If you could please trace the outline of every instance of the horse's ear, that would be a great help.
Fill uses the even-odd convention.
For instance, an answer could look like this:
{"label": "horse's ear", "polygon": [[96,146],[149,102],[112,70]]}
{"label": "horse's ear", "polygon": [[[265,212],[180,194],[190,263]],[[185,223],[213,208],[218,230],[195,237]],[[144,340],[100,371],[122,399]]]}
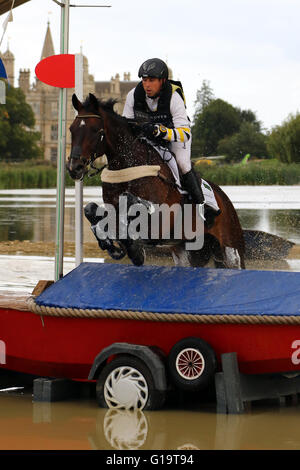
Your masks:
{"label": "horse's ear", "polygon": [[95,109],[96,111],[98,108],[98,101],[95,95],[91,93],[89,93],[89,97],[90,103]]}
{"label": "horse's ear", "polygon": [[75,110],[79,111],[80,109],[81,107],[82,109],[82,104],[77,97],[76,94],[73,94],[72,97],[72,102],[73,106],[75,109]]}

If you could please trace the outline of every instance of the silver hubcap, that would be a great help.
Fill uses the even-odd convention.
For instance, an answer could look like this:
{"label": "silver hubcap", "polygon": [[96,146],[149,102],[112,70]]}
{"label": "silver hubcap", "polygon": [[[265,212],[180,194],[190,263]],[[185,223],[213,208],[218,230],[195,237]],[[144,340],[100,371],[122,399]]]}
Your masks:
{"label": "silver hubcap", "polygon": [[176,359],[176,370],[180,376],[187,380],[194,380],[201,376],[205,368],[205,361],[203,356],[198,349],[190,348],[186,348],[181,351],[178,355]]}
{"label": "silver hubcap", "polygon": [[136,369],[130,366],[122,366],[113,370],[108,376],[104,385],[104,394],[105,400],[109,408],[122,409],[143,409],[147,402],[148,398],[148,385],[143,375]]}

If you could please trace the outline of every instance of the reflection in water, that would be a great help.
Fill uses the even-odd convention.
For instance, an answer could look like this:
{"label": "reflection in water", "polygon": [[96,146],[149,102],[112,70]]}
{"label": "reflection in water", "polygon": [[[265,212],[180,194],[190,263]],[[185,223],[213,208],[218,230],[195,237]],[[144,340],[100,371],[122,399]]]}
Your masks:
{"label": "reflection in water", "polygon": [[284,238],[294,242],[300,244],[300,210],[285,210],[263,209],[238,209],[237,211],[241,224],[244,229],[248,229],[261,230]]}
{"label": "reflection in water", "polygon": [[104,416],[103,425],[104,435],[107,441],[111,446],[113,448],[120,450],[139,449],[144,445],[148,434],[148,422],[144,413],[140,410],[131,411],[129,410],[108,410]]}
{"label": "reflection in water", "polygon": [[[55,192],[51,190],[29,190],[25,191],[0,191],[0,241],[10,240],[55,241],[55,219],[56,215],[55,200]],[[232,199],[241,221],[242,227],[246,229],[256,229],[269,232],[283,237],[300,244],[300,232],[299,228],[300,218],[299,202],[296,196],[299,192],[285,201],[286,210],[281,207],[272,208],[272,198],[275,200],[280,199],[281,189],[268,187],[268,203],[262,206],[260,198],[256,197],[257,187],[243,189],[244,195],[240,194],[243,190],[240,186],[236,201]],[[74,226],[75,222],[74,199],[74,194],[67,190],[65,210],[65,241],[74,241]],[[91,201],[100,203],[100,193],[99,189],[84,187],[84,204]],[[84,218],[84,241],[94,241],[89,225]],[[249,208],[242,208],[245,206],[238,201],[253,199]],[[291,195],[295,188],[290,188]],[[231,196],[232,189],[227,193]]]}
{"label": "reflection in water", "polygon": [[34,239],[34,226],[33,221],[36,217],[34,213],[39,208],[35,208],[5,207],[0,207],[0,218],[1,222],[0,227],[0,241],[6,241],[19,240],[21,241],[26,240],[30,240]]}
{"label": "reflection in water", "polygon": [[27,392],[23,395],[4,393],[0,393],[0,449],[31,449],[42,450],[47,449],[108,450],[227,450],[300,449],[299,421],[300,417],[300,406],[280,406],[271,401],[269,405],[254,406],[252,411],[242,415],[233,415],[217,414],[214,407],[210,405],[200,407],[196,404],[193,411],[191,406],[184,410],[175,408],[149,412],[99,409],[94,401],[87,400],[47,403],[40,402],[32,403],[31,395]]}

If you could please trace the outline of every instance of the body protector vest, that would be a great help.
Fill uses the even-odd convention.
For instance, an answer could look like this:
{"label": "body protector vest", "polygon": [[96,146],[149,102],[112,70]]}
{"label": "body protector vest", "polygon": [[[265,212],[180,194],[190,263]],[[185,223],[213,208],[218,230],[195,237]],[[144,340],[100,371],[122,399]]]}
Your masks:
{"label": "body protector vest", "polygon": [[181,83],[173,80],[167,80],[163,86],[159,96],[157,111],[151,111],[148,107],[146,101],[146,94],[144,90],[142,82],[137,85],[134,94],[134,114],[137,122],[142,123],[150,122],[154,124],[161,124],[168,128],[174,128],[172,117],[170,110],[170,103],[173,92],[178,92],[185,103],[185,100]]}

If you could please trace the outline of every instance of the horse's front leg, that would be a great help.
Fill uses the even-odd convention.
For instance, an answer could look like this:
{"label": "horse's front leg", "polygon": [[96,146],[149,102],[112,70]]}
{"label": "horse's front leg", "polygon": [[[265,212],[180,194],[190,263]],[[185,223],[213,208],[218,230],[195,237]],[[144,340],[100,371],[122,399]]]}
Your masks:
{"label": "horse's front leg", "polygon": [[100,248],[104,251],[108,251],[109,255],[115,260],[119,260],[125,257],[126,252],[120,243],[116,240],[110,239],[106,232],[102,231],[100,224],[106,216],[100,208],[96,203],[89,203],[84,209],[85,216],[89,221],[91,225],[91,229],[93,232]]}

